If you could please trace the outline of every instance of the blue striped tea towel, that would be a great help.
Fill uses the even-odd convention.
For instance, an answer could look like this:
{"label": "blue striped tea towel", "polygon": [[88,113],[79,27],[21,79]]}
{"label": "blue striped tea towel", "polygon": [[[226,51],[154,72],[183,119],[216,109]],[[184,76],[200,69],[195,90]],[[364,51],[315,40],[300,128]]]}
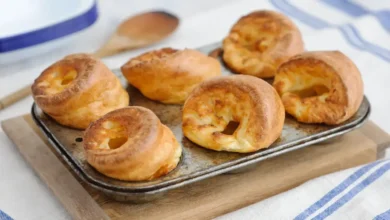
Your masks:
{"label": "blue striped tea towel", "polygon": [[0,210],[0,220],[12,220],[12,218],[5,213]]}

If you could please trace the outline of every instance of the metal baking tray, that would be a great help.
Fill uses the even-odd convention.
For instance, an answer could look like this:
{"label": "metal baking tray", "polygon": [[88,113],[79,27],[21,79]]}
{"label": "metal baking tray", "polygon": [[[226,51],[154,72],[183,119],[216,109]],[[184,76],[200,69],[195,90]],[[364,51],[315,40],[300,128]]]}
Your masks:
{"label": "metal baking tray", "polygon": [[[242,169],[250,167],[263,160],[334,138],[361,126],[368,117],[370,112],[370,104],[365,97],[359,109],[355,115],[343,124],[336,126],[302,124],[287,115],[281,137],[268,148],[252,153],[245,154],[213,151],[198,146],[183,136],[181,128],[181,105],[166,105],[150,100],[142,95],[138,90],[133,87],[129,86],[119,70],[114,70],[131,96],[131,105],[143,106],[150,109],[160,118],[161,122],[170,128],[183,148],[182,157],[177,167],[167,175],[155,180],[138,182],[122,181],[107,177],[98,172],[87,163],[83,154],[82,139],[83,131],[61,126],[48,116],[34,103],[32,107],[32,115],[34,120],[48,138],[53,147],[71,167],[86,183],[120,201],[126,201],[141,202],[153,200],[169,190],[224,173],[231,172],[236,172]],[[221,46],[217,43],[200,48],[199,50],[206,54]],[[223,75],[232,74],[222,63],[223,69]]]}

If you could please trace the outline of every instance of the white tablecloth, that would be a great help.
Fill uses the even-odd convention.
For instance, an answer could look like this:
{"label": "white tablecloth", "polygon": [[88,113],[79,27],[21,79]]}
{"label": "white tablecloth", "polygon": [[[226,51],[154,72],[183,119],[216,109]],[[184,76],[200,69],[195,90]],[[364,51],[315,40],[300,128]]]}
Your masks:
{"label": "white tablecloth", "polygon": [[[182,19],[179,29],[174,35],[160,44],[104,59],[105,63],[112,68],[117,68],[131,57],[153,48],[168,46],[179,48],[189,47],[194,48],[220,40],[227,34],[232,24],[241,16],[255,9],[271,9],[280,11],[290,16],[302,30],[307,50],[341,50],[354,60],[362,73],[365,84],[365,92],[373,107],[371,119],[385,130],[390,133],[390,120],[388,116],[390,87],[388,83],[390,79],[390,36],[389,31],[390,17],[384,9],[390,8],[390,1],[374,0],[356,0],[352,3],[340,0],[315,1],[311,0],[243,0],[239,1],[227,0],[201,0],[191,1],[169,0],[150,0],[134,1],[118,0],[104,1],[99,1],[100,18],[91,28],[78,34],[70,44],[38,57],[22,61],[17,61],[12,65],[0,66],[0,97],[30,83],[40,74],[41,70],[65,55],[76,52],[93,52],[107,39],[114,28],[122,19],[134,13],[154,8],[162,8],[175,13]],[[0,129],[0,209],[15,219],[69,219],[70,217],[44,184],[33,172],[4,133]],[[270,219],[290,219],[298,215],[349,176],[358,170],[357,168],[311,181],[300,187],[224,216],[220,219]],[[29,97],[0,112],[0,120],[28,113],[33,99]],[[376,209],[358,209],[363,213],[360,219],[367,219],[390,208],[389,204],[387,208],[382,206]],[[348,201],[344,208],[362,201],[371,194],[365,190],[366,194],[359,194],[361,200]],[[380,169],[383,164],[379,165],[353,183],[357,185],[366,177]],[[389,184],[390,178],[383,178],[376,183]],[[322,210],[317,210],[311,217],[329,208],[323,203]],[[331,216],[346,217],[345,211]],[[355,186],[350,184],[344,193],[348,195],[349,190]],[[366,200],[374,207],[375,198]],[[379,194],[390,196],[389,192],[385,190]],[[297,200],[297,195],[301,195],[301,199]],[[338,201],[338,197],[331,200]],[[328,202],[329,207],[333,204]],[[374,188],[373,192],[379,188]],[[339,197],[343,196],[340,192]]]}

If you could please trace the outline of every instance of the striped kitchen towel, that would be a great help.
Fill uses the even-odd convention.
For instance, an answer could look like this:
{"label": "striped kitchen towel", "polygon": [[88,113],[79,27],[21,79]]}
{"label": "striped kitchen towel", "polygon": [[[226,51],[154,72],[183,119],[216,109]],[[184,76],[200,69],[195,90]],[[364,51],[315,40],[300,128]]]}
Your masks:
{"label": "striped kitchen towel", "polygon": [[12,220],[12,218],[0,210],[0,220]]}

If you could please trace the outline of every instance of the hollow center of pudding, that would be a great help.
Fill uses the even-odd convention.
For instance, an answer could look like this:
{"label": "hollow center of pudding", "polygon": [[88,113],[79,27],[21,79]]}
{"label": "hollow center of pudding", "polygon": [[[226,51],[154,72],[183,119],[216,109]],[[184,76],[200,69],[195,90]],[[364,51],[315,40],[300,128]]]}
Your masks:
{"label": "hollow center of pudding", "polygon": [[324,94],[329,92],[329,90],[325,85],[317,84],[319,85],[314,85],[300,90],[296,91],[293,92],[301,98],[307,98],[311,97],[320,96]]}
{"label": "hollow center of pudding", "polygon": [[283,87],[282,93],[293,94],[297,96],[302,99],[307,99],[316,97],[321,101],[325,101],[325,98],[331,95],[331,88],[335,88],[334,78],[334,74],[331,69],[327,68],[324,64],[313,61],[298,60],[290,64],[282,69],[279,77],[277,77],[279,81],[277,84],[280,83]]}
{"label": "hollow center of pudding", "polygon": [[109,148],[112,149],[116,149],[122,146],[128,139],[127,137],[115,137],[117,138],[113,138],[109,139],[108,144]]}
{"label": "hollow center of pudding", "polygon": [[103,140],[99,146],[100,149],[108,149],[112,150],[117,149],[124,145],[128,140],[127,130],[125,126],[120,123],[116,121],[105,121],[102,125],[103,129],[101,130],[101,134],[104,135],[104,136]]}
{"label": "hollow center of pudding", "polygon": [[[250,132],[258,132],[253,130],[248,131],[248,125],[253,114],[253,106],[257,104],[249,93],[246,92],[246,88],[243,88],[233,82],[228,88],[222,84],[214,85],[207,88],[207,92],[201,94],[201,97],[195,106],[196,112],[195,114],[184,114],[184,122],[191,124],[196,128],[190,135],[200,143],[210,146],[212,145],[217,149],[228,149],[233,151],[246,148],[250,149],[252,145],[252,138]],[[213,88],[214,86],[218,88]]]}
{"label": "hollow center of pudding", "polygon": [[225,128],[221,133],[227,135],[232,135],[237,129],[240,123],[238,122],[233,121],[229,121],[229,122]]}
{"label": "hollow center of pudding", "polygon": [[71,83],[77,76],[77,72],[74,70],[70,70],[72,71],[67,72],[63,78],[61,82],[61,85],[64,86],[65,86]]}
{"label": "hollow center of pudding", "polygon": [[45,91],[49,94],[56,94],[61,92],[71,85],[74,81],[78,75],[76,70],[72,67],[68,66],[61,66],[56,68],[49,74],[47,76],[39,85],[45,87]]}

